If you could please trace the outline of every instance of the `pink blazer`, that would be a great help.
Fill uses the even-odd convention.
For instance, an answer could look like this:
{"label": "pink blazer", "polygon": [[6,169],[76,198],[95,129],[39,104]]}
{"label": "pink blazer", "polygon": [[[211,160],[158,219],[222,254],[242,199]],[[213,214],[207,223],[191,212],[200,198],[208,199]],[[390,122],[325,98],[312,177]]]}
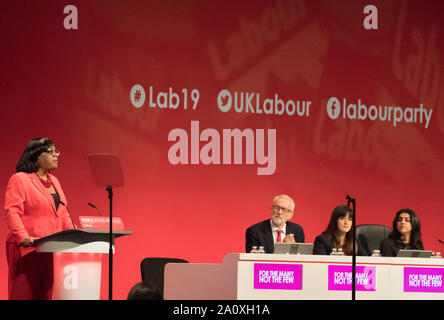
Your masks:
{"label": "pink blazer", "polygon": [[[10,232],[7,237],[7,242],[15,242],[19,244],[27,237],[34,237],[39,238],[64,230],[74,228],[66,207],[68,204],[62,189],[58,180],[55,176],[49,174],[54,187],[60,197],[60,199],[65,205],[60,204],[57,211],[52,196],[43,185],[35,173],[18,172],[12,175],[7,186],[5,198],[5,219]],[[24,248],[20,246],[22,256],[34,250],[34,247]]]}

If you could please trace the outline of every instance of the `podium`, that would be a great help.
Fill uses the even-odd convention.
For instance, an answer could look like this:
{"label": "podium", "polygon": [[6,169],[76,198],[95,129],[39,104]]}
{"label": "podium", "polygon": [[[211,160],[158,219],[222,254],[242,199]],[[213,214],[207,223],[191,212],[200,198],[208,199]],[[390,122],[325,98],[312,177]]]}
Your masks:
{"label": "podium", "polygon": [[[101,253],[109,253],[109,232],[104,230],[86,229],[69,229],[39,239],[35,241],[37,252],[52,252],[54,256],[54,300],[100,300],[101,275]],[[113,239],[132,234],[134,231],[113,230]],[[115,252],[114,245],[111,252]]]}

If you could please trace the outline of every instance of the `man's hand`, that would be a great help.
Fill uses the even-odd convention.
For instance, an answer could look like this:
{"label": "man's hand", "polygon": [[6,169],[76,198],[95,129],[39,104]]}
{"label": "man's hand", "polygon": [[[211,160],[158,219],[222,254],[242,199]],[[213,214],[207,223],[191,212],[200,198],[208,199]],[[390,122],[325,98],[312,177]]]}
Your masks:
{"label": "man's hand", "polygon": [[294,234],[288,234],[284,237],[283,242],[290,243],[295,243]]}

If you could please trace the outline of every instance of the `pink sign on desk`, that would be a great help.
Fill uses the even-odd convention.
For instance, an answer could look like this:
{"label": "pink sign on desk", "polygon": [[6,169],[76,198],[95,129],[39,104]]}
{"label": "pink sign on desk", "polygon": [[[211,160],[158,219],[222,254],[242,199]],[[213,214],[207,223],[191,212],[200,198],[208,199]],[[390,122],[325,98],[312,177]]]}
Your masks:
{"label": "pink sign on desk", "polygon": [[[336,265],[328,265],[328,290],[348,291],[352,290],[352,266]],[[376,267],[372,266],[356,266],[356,291],[375,291],[376,287]]]}
{"label": "pink sign on desk", "polygon": [[270,289],[293,290],[302,290],[302,264],[282,264],[260,263],[254,263],[254,289]]}
{"label": "pink sign on desk", "polygon": [[[83,229],[108,230],[109,230],[109,224],[110,220],[109,217],[95,216],[80,216],[79,219],[81,228]],[[113,230],[124,230],[123,220],[119,217],[114,217],[112,218],[113,224],[112,223]]]}
{"label": "pink sign on desk", "polygon": [[444,268],[434,268],[412,267],[404,267],[404,292],[435,292],[444,293],[443,279],[444,273]]}

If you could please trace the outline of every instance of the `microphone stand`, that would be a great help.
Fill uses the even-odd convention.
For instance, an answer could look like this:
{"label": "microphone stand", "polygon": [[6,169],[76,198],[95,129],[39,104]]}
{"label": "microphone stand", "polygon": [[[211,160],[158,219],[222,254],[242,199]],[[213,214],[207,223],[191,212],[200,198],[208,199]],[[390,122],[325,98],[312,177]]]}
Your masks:
{"label": "microphone stand", "polygon": [[113,190],[111,185],[106,186],[106,190],[108,193],[110,212],[109,217],[110,215],[109,230],[109,300],[112,300],[113,272],[113,250],[112,250],[114,242],[114,239],[112,231],[112,206]]}
{"label": "microphone stand", "polygon": [[101,216],[102,216],[98,208],[93,204],[89,202],[88,201],[88,205],[95,209],[100,217]]}
{"label": "microphone stand", "polygon": [[352,233],[353,242],[352,265],[352,300],[356,300],[356,254],[357,250],[356,245],[356,203],[355,199],[350,197],[345,190],[336,180],[323,165],[324,164],[320,163],[321,168],[323,169],[326,174],[339,189],[346,194],[347,205],[350,209],[350,203],[353,207],[352,212],[353,212],[352,225]]}
{"label": "microphone stand", "polygon": [[351,198],[348,194],[346,197],[347,203],[347,205],[350,209],[350,205],[351,203],[353,207],[352,230],[353,248],[352,261],[352,300],[355,301],[356,299],[356,250],[357,252],[356,243],[356,202],[354,198]]}

